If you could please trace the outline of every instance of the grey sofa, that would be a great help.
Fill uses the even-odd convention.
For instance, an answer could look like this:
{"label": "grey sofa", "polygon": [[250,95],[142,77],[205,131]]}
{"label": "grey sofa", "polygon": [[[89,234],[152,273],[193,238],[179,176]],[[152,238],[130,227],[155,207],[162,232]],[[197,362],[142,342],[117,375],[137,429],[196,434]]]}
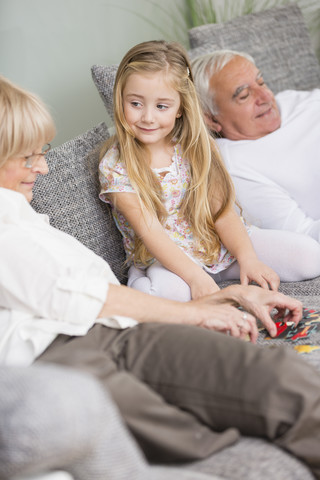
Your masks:
{"label": "grey sofa", "polygon": [[[37,182],[33,203],[34,208],[39,212],[48,214],[52,225],[74,236],[108,262],[116,275],[123,284],[126,280],[125,257],[121,237],[114,224],[109,207],[98,199],[99,186],[97,174],[98,154],[100,146],[109,135],[109,131],[105,123],[101,123],[89,131],[52,150],[47,157],[51,173]],[[313,51],[308,33],[299,8],[295,4],[286,6],[232,20],[222,25],[206,25],[190,30],[191,58],[216,48],[226,47],[247,51],[253,55],[263,72],[266,81],[275,92],[288,88],[309,89],[320,86],[320,67]],[[301,462],[262,439],[242,438],[237,444],[201,462],[189,464],[186,468],[208,474],[210,478],[216,475],[223,479],[234,480],[310,480],[314,477]],[[302,300],[305,306],[320,309],[320,277],[309,281],[293,283],[281,283],[280,290],[285,293],[297,297]],[[117,65],[103,66],[96,65],[92,67],[93,79],[110,117],[112,118],[112,89]],[[320,363],[320,350],[315,350],[309,354],[300,354],[319,369]],[[259,340],[262,349],[271,344],[266,341],[261,333]],[[320,345],[319,336],[315,334],[311,341],[315,345]],[[287,347],[292,349],[292,344],[286,342]]]}

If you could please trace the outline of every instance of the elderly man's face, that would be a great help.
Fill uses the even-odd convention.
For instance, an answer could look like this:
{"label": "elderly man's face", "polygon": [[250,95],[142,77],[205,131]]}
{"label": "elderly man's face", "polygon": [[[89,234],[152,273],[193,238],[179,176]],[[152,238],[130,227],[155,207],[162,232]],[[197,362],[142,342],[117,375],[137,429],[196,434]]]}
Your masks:
{"label": "elderly man's face", "polygon": [[219,113],[212,118],[208,118],[208,126],[226,138],[234,140],[252,139],[257,139],[266,135],[272,132],[280,127],[281,121],[280,114],[273,94],[264,83],[262,76],[257,67],[245,58],[237,56],[233,59],[218,73],[211,78],[210,84],[210,88],[216,93],[215,98]]}

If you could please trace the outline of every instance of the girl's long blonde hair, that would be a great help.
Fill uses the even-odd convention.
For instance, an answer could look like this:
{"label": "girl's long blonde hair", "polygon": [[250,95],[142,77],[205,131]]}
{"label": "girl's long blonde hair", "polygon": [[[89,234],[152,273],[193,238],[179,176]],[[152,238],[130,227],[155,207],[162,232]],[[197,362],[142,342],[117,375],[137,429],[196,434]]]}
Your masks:
{"label": "girl's long blonde hair", "polygon": [[[220,240],[215,228],[215,222],[234,202],[234,191],[231,179],[222,161],[214,141],[207,130],[193,81],[190,64],[185,49],[179,44],[174,42],[170,43],[163,41],[149,41],[137,45],[128,52],[120,63],[116,76],[113,97],[116,134],[106,142],[101,151],[101,159],[115,140],[118,142],[121,159],[125,166],[131,183],[139,198],[142,208],[157,216],[162,224],[168,216],[163,201],[163,193],[159,180],[150,167],[151,158],[146,146],[136,139],[125,118],[124,114],[122,94],[129,76],[134,73],[166,71],[173,88],[180,94],[180,107],[181,117],[177,119],[171,135],[172,140],[181,145],[183,157],[188,159],[191,172],[191,180],[181,205],[181,216],[189,222],[196,243],[195,249],[200,248],[206,252],[206,263],[211,264],[216,260],[220,250]],[[140,238],[136,237],[133,255],[135,260],[147,264],[151,256]]]}
{"label": "girl's long blonde hair", "polygon": [[10,158],[33,150],[33,149],[51,141],[55,135],[56,131],[54,122],[48,110],[41,100],[35,95],[25,90],[14,84],[5,77],[0,75],[0,167],[2,167]]}

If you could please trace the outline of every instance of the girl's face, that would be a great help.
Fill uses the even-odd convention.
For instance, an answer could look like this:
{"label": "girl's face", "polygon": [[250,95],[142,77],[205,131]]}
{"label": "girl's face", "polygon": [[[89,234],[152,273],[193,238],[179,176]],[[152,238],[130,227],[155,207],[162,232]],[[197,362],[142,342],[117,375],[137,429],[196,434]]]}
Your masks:
{"label": "girl's face", "polygon": [[21,155],[8,159],[7,161],[0,169],[0,187],[10,189],[22,193],[26,198],[28,202],[31,202],[33,193],[32,191],[38,174],[44,174],[48,173],[48,166],[45,159],[42,155],[37,156],[33,162],[31,168],[26,168],[26,156],[28,156],[41,152],[41,146],[32,152],[26,152],[25,157]]}
{"label": "girl's face", "polygon": [[149,147],[162,146],[166,145],[167,141],[167,137],[173,129],[177,118],[181,116],[180,109],[180,95],[169,83],[167,76],[163,71],[155,72],[134,73],[129,76],[123,92],[123,102],[124,114],[127,122],[133,131],[137,139]]}

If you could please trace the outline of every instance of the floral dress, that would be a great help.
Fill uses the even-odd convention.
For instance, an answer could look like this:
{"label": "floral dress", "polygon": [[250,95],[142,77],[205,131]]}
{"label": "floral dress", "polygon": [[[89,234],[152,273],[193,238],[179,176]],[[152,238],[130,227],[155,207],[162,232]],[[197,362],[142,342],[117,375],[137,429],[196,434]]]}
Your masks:
{"label": "floral dress", "polygon": [[[205,264],[205,258],[204,251],[196,248],[191,229],[188,223],[179,213],[180,206],[190,181],[190,166],[187,160],[182,158],[180,145],[175,145],[171,166],[162,168],[154,168],[153,171],[158,177],[161,183],[165,205],[168,215],[163,225],[169,237],[192,259],[199,265],[209,272],[215,274],[225,269],[236,260],[226,249],[222,244],[217,262],[210,265]],[[134,231],[123,215],[117,211],[107,197],[107,193],[112,193],[127,192],[134,193],[135,191],[130,182],[124,164],[119,158],[119,151],[116,142],[106,153],[99,165],[99,174],[101,189],[99,196],[101,200],[111,204],[113,216],[117,226],[122,235],[127,258],[131,256],[134,244]]]}

